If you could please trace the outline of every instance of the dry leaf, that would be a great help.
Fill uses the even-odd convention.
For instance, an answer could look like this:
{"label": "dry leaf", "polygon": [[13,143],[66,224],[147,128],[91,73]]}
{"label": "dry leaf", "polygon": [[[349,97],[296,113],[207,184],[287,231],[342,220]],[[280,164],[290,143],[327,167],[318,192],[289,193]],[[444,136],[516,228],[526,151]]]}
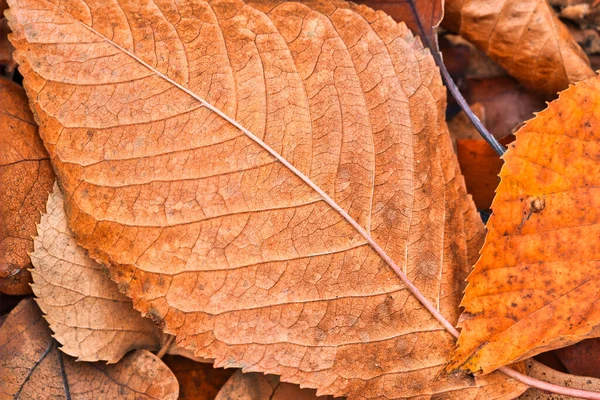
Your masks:
{"label": "dry leaf", "polygon": [[10,31],[6,18],[0,18],[0,74],[1,74],[7,77],[11,77],[17,65],[13,59],[12,55],[14,48],[8,39],[8,35]]}
{"label": "dry leaf", "polygon": [[156,356],[144,350],[139,350],[129,354],[117,364],[91,363],[78,362],[58,350],[57,342],[50,337],[51,333],[38,308],[31,298],[21,302],[9,315],[0,328],[0,399],[96,399],[178,399],[178,384],[173,374]]}
{"label": "dry leaf", "polygon": [[[459,140],[463,140],[467,139],[476,140],[481,139],[481,135],[477,130],[464,111],[461,111],[453,117],[448,123],[449,131],[456,151],[456,142]],[[480,103],[475,103],[470,105],[472,113],[481,121],[484,126],[487,124],[486,119],[486,111],[484,106]]]}
{"label": "dry leaf", "polygon": [[554,350],[554,353],[569,374],[600,378],[600,338],[594,338],[592,339],[587,339],[567,347]]}
{"label": "dry leaf", "polygon": [[[528,360],[525,362],[527,370],[527,375],[545,381],[564,386],[596,392],[600,392],[600,379],[581,376],[576,376],[555,371],[534,360]],[[569,396],[550,393],[537,389],[531,388],[518,398],[520,400],[575,400],[579,398]]]}
{"label": "dry leaf", "polygon": [[144,318],[134,309],[130,299],[119,292],[116,285],[101,270],[101,266],[89,258],[85,250],[77,245],[75,238],[67,224],[63,197],[56,184],[54,191],[48,198],[46,214],[42,215],[38,230],[38,235],[34,240],[35,251],[30,256],[35,268],[31,270],[34,283],[32,289],[37,297],[37,301],[57,340],[62,344],[61,350],[81,361],[92,361],[105,360],[111,363],[117,362],[129,351],[133,349],[157,350],[160,345],[161,333],[154,325],[150,319]]}
{"label": "dry leaf", "polygon": [[213,368],[211,364],[197,362],[183,357],[167,355],[162,360],[170,369],[175,375],[179,383],[179,400],[213,400],[221,388],[236,370],[232,369]]}
{"label": "dry leaf", "polygon": [[572,86],[535,118],[527,122],[518,132],[516,142],[509,146],[501,173],[501,181],[492,205],[493,213],[487,225],[488,232],[481,256],[472,273],[462,303],[465,309],[461,324],[462,331],[451,367],[487,373],[499,367],[551,349],[563,347],[589,337],[599,336],[600,314],[598,284],[600,249],[595,238],[600,235],[599,214],[600,149],[598,142],[600,111],[598,96],[600,89],[600,78],[592,78]]}
{"label": "dry leaf", "polygon": [[323,400],[334,399],[329,396],[324,396],[316,397],[316,390],[306,389],[302,389],[296,385],[280,382],[277,376],[257,373],[251,373],[243,374],[239,369],[227,382],[221,389],[214,400],[318,400]]}
{"label": "dry leaf", "polygon": [[456,32],[483,50],[512,76],[529,89],[551,96],[566,88],[570,82],[578,81],[595,75],[585,54],[545,0],[508,0],[496,1],[474,0],[446,0],[443,25],[452,31]]}
{"label": "dry leaf", "polygon": [[[67,219],[64,209],[64,199],[56,183],[53,192],[48,198],[46,214],[42,215],[34,245],[35,251],[30,254],[34,267],[31,271],[34,282],[31,286],[36,296],[36,300],[54,333],[53,337],[62,345],[61,350],[81,361],[96,361],[103,360],[113,363],[118,362],[129,350],[138,349],[157,350],[166,345],[169,335],[165,335],[154,325],[150,319],[144,318],[134,308],[130,299],[118,291],[117,285],[102,271],[102,267],[90,258],[85,250],[77,244],[75,237],[67,224]],[[169,354],[177,354],[190,358],[194,358],[190,351],[171,345],[167,350]]]}
{"label": "dry leaf", "polygon": [[282,379],[334,395],[406,397],[425,395],[455,398],[510,398],[523,391],[523,386],[499,374],[476,381],[469,377],[447,377],[442,372],[455,341],[407,289],[369,242],[376,240],[448,319],[456,322],[463,279],[476,255],[482,232],[481,221],[465,193],[444,122],[445,91],[430,55],[403,25],[380,13],[344,2],[265,2],[246,4],[238,1],[182,2],[176,7],[169,1],[108,3],[88,0],[84,9],[53,5],[42,0],[27,3],[11,1],[8,16],[23,75],[42,134],[65,193],[69,223],[81,245],[110,270],[111,276],[132,299],[136,308],[151,317],[198,357],[216,358],[216,365],[282,375]]}
{"label": "dry leaf", "polygon": [[51,165],[28,106],[28,101],[23,89],[13,82],[0,78],[0,235],[0,291],[12,295],[30,293],[29,283],[31,278],[27,270],[31,265],[28,253],[33,250],[33,237],[36,232],[36,224],[45,208],[46,199],[54,181],[54,176]]}

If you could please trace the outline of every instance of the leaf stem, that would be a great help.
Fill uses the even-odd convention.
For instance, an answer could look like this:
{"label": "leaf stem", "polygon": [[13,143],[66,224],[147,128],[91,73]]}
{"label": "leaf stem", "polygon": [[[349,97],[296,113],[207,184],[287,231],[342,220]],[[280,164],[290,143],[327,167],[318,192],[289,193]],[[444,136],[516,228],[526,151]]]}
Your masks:
{"label": "leaf stem", "polygon": [[498,142],[498,141],[485,127],[478,118],[472,111],[466,100],[462,95],[442,60],[442,56],[440,52],[432,48],[431,51],[433,57],[440,70],[443,79],[447,87],[452,95],[466,115],[485,141],[492,147],[499,156],[502,156],[506,150],[504,146]]}
{"label": "leaf stem", "polygon": [[[406,285],[410,291],[433,316],[457,339],[459,333],[456,329],[441,313],[419,290],[408,278],[394,261],[360,224],[355,220],[339,205],[317,185],[281,155],[249,130],[224,112],[210,103],[188,88],[178,83],[163,73],[154,68],[135,54],[119,45],[91,27],[82,22],[77,20],[83,27],[98,36],[147,68],[158,76],[181,90],[200,102],[201,105],[214,112],[226,121],[233,125],[259,145],[314,190],[335,210],[362,235],[371,246],[388,264]],[[519,373],[507,367],[501,367],[499,370],[518,381],[535,388],[551,391],[555,393],[592,400],[600,400],[600,392],[593,392],[565,387],[538,380]],[[496,142],[502,154],[505,149],[483,128],[489,137],[492,144]],[[446,71],[447,76],[449,76],[438,53],[437,57],[442,65],[440,69]],[[60,7],[55,6],[69,16],[74,17]],[[461,97],[468,110],[465,99]]]}
{"label": "leaf stem", "polygon": [[170,349],[175,340],[175,336],[169,335],[168,339],[165,342],[160,349],[156,354],[157,357],[161,359]]}

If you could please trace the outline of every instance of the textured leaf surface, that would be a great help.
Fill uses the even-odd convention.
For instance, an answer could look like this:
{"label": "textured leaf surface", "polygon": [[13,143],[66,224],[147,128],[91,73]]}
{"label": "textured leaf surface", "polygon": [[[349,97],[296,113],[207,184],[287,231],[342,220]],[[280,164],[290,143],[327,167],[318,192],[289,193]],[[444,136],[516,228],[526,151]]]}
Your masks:
{"label": "textured leaf surface", "polygon": [[257,373],[251,373],[243,374],[239,369],[227,382],[221,389],[214,400],[227,400],[231,399],[242,400],[326,400],[334,397],[326,396],[317,397],[315,390],[307,389],[302,389],[296,385],[280,382],[276,376]]}
{"label": "textured leaf surface", "polygon": [[[81,361],[94,361],[103,360],[113,363],[119,361],[129,350],[136,349],[158,350],[167,345],[169,335],[164,334],[147,318],[143,318],[133,307],[132,300],[120,293],[115,283],[111,281],[100,265],[90,258],[85,250],[77,244],[75,237],[68,226],[64,206],[64,199],[56,183],[54,189],[48,198],[46,213],[42,215],[37,234],[34,240],[34,252],[30,254],[34,267],[31,271],[33,281],[32,288],[39,306],[54,333],[53,337],[62,345],[61,350]],[[192,352],[171,344],[166,351],[170,354],[177,354],[194,359]]]}
{"label": "textured leaf surface", "polygon": [[59,351],[56,341],[52,339],[50,331],[38,308],[32,298],[21,302],[8,316],[0,328],[0,399],[7,399],[166,399],[178,399],[178,384],[173,374],[156,356],[144,350],[140,350],[130,353],[117,364],[93,363],[80,363]]}
{"label": "textured leaf surface", "polygon": [[559,98],[522,127],[504,157],[505,163],[501,171],[501,181],[492,205],[493,213],[487,225],[488,232],[481,256],[469,278],[462,304],[465,308],[460,324],[462,331],[451,367],[487,373],[499,367],[551,349],[563,347],[589,337],[599,336],[600,316],[598,282],[600,251],[597,241],[599,226],[600,147],[598,143],[600,112],[599,101],[600,79],[592,78],[576,84],[560,94]]}
{"label": "textured leaf surface", "polygon": [[444,122],[445,91],[429,54],[405,27],[379,12],[341,2],[282,2],[200,1],[136,3],[95,1],[54,3],[36,0],[10,2],[9,21],[14,32],[12,39],[43,138],[65,193],[70,227],[91,256],[109,268],[111,276],[134,301],[134,306],[177,337],[178,344],[194,351],[196,356],[216,359],[216,365],[281,375],[283,380],[318,389],[324,394],[370,397],[446,396],[452,398],[509,398],[524,389],[500,375],[478,380],[445,376],[442,372],[455,341],[411,294],[366,239],[376,240],[448,319],[456,322],[463,279],[475,258],[482,236],[482,225],[465,192]]}
{"label": "textured leaf surface", "polygon": [[546,0],[506,0],[496,1],[474,0],[445,0],[444,26],[462,36],[483,50],[510,74],[530,89],[553,97],[558,92],[567,88],[569,83],[578,81],[595,75],[589,64],[587,57],[563,24],[556,16]]}
{"label": "textured leaf surface", "polygon": [[11,295],[30,293],[29,283],[31,278],[27,268],[31,267],[30,259],[27,253],[33,250],[33,237],[36,231],[36,224],[45,208],[46,199],[54,181],[54,176],[48,155],[38,135],[37,129],[28,106],[28,101],[23,89],[13,82],[0,78],[0,256],[0,291]]}
{"label": "textured leaf surface", "polygon": [[31,270],[33,281],[32,288],[39,306],[54,333],[54,337],[62,345],[61,350],[81,361],[92,361],[105,360],[112,363],[117,362],[131,349],[142,349],[155,350],[159,349],[162,333],[154,325],[150,319],[144,318],[134,309],[130,299],[118,291],[117,286],[102,271],[100,265],[87,256],[87,252],[77,244],[74,236],[67,224],[63,196],[55,184],[54,192],[49,196],[45,214],[41,218],[38,228],[38,235],[34,240],[35,251],[30,256],[35,268]]}

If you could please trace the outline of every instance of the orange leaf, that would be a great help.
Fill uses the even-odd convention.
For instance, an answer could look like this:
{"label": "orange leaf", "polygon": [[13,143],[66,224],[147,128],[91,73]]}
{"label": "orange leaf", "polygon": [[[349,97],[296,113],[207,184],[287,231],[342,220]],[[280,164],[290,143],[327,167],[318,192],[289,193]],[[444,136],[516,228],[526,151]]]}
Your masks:
{"label": "orange leaf", "polygon": [[600,309],[596,306],[600,296],[597,287],[597,277],[600,270],[600,249],[595,239],[600,235],[600,196],[598,189],[600,178],[600,148],[597,143],[600,115],[599,100],[600,78],[592,78],[576,84],[560,94],[559,99],[549,104],[548,108],[526,123],[516,134],[517,141],[509,146],[501,173],[501,181],[492,205],[493,213],[488,223],[488,232],[481,256],[469,278],[462,304],[465,308],[460,324],[462,330],[457,350],[450,367],[487,373],[507,364],[528,358],[539,353],[568,345],[589,337],[599,336]]}
{"label": "orange leaf", "polygon": [[179,356],[167,355],[162,359],[175,375],[179,383],[180,388],[178,400],[213,400],[221,388],[234,373],[236,370],[228,369],[214,368],[211,364],[198,362]]}
{"label": "orange leaf", "polygon": [[36,224],[40,219],[40,213],[45,210],[45,203],[54,181],[54,175],[48,156],[38,135],[37,129],[28,106],[28,101],[23,89],[13,82],[0,78],[0,235],[0,291],[11,295],[30,293],[29,283],[31,279],[28,269],[31,265],[28,253],[33,250],[33,237],[36,233]]}
{"label": "orange leaf", "polygon": [[11,37],[43,138],[64,191],[70,227],[90,256],[103,264],[137,308],[177,337],[177,343],[218,365],[281,375],[282,379],[334,395],[406,397],[424,395],[506,397],[520,393],[525,387],[499,374],[479,380],[442,374],[455,340],[410,291],[394,271],[407,274],[433,306],[453,322],[458,318],[458,298],[482,237],[482,223],[466,195],[444,122],[445,90],[430,55],[405,27],[382,13],[341,1],[279,2],[199,1],[175,3],[165,0],[146,3],[87,1],[85,9],[34,0],[27,3],[10,0],[9,21],[14,33]]}
{"label": "orange leaf", "polygon": [[595,75],[584,52],[574,40],[564,25],[556,16],[546,0],[507,0],[497,1],[475,0],[446,0],[443,25],[452,31],[456,32],[483,50],[509,73],[529,89],[551,96],[566,88],[570,82],[578,81]]}
{"label": "orange leaf", "polygon": [[84,399],[111,399],[122,398],[174,400],[178,398],[178,384],[172,372],[156,356],[144,350],[140,350],[130,353],[117,364],[93,363],[78,362],[59,351],[56,341],[51,337],[51,333],[40,312],[32,299],[22,301],[8,316],[0,328],[0,399]]}

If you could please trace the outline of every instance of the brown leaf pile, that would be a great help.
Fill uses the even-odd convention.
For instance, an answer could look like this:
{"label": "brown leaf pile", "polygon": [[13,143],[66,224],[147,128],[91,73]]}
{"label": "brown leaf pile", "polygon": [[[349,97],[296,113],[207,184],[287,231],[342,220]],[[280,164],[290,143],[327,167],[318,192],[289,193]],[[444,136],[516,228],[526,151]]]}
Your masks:
{"label": "brown leaf pile", "polygon": [[[65,193],[68,221],[82,246],[109,269],[111,276],[134,301],[134,306],[177,337],[177,343],[200,357],[215,359],[217,365],[280,374],[284,381],[297,382],[333,395],[409,397],[435,392],[456,396],[507,396],[523,388],[501,376],[447,379],[442,373],[454,340],[406,288],[366,239],[377,241],[449,320],[456,320],[462,281],[481,241],[481,223],[465,193],[444,123],[444,91],[430,56],[404,26],[379,13],[342,2],[270,3],[246,4],[239,2],[199,3],[185,20],[169,1],[123,9],[89,1],[87,10],[45,4],[43,23],[39,21],[39,5],[12,2],[8,17],[14,33],[12,39],[42,136]],[[260,139],[256,141],[236,125],[238,121]],[[354,227],[333,205],[348,213]],[[160,36],[151,35],[151,26],[159,27]]]}

